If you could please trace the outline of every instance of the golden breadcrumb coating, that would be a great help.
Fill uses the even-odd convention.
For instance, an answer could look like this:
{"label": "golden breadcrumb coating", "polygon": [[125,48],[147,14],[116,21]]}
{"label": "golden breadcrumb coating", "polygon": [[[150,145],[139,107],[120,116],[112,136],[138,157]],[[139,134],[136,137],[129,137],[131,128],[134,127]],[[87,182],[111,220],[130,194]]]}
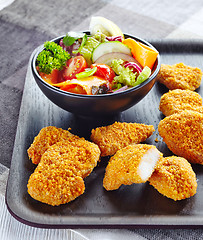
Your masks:
{"label": "golden breadcrumb coating", "polygon": [[97,128],[92,130],[91,135],[91,140],[98,145],[101,151],[101,156],[110,156],[114,154],[120,149],[130,144],[137,144],[144,141],[149,137],[152,135],[155,130],[153,126],[153,125],[138,124],[138,123],[115,122],[114,124],[108,126],[100,127]]}
{"label": "golden breadcrumb coating", "polygon": [[162,194],[165,196],[174,200],[180,200],[188,198],[192,196],[196,193],[197,187],[196,175],[195,174],[189,162],[185,159],[181,157],[173,156],[170,157],[162,158],[149,180],[150,184]]}
{"label": "golden breadcrumb coating", "polygon": [[103,181],[103,185],[106,190],[115,190],[119,188],[122,184],[129,185],[136,183],[141,183],[146,182],[151,175],[157,163],[161,159],[163,155],[157,150],[155,146],[151,145],[143,144],[133,144],[121,149],[121,150],[117,151],[115,155],[111,157],[111,158],[106,168],[105,175]]}
{"label": "golden breadcrumb coating", "polygon": [[172,152],[177,155],[185,158],[192,163],[196,163],[203,164],[203,114],[193,111],[186,110],[178,114],[174,114],[167,117],[160,121],[158,128],[159,133],[163,140],[167,145]]}
{"label": "golden breadcrumb coating", "polygon": [[32,198],[41,202],[54,206],[56,206],[70,202],[84,193],[85,189],[84,181],[82,177],[77,175],[73,174],[72,170],[64,169],[61,166],[57,169],[51,166],[50,168],[46,168],[45,172],[35,171],[30,177],[28,183],[28,192]]}
{"label": "golden breadcrumb coating", "polygon": [[157,80],[161,83],[164,84],[167,88],[171,90],[176,89],[186,89],[194,91],[196,89],[200,86],[202,77],[202,72],[199,68],[195,67],[188,66],[182,63],[172,65],[162,64],[159,72],[157,76]]}
{"label": "golden breadcrumb coating", "polygon": [[33,142],[27,152],[29,157],[32,161],[32,163],[37,164],[40,162],[41,157],[46,150],[52,145],[60,141],[65,140],[72,136],[73,136],[73,134],[66,130],[52,126],[47,126],[49,127],[42,128],[37,136],[35,137]]}
{"label": "golden breadcrumb coating", "polygon": [[58,205],[70,202],[83,193],[85,189],[83,178],[89,175],[97,164],[100,156],[100,151],[97,145],[93,143],[87,141],[83,138],[79,138],[74,136],[66,140],[57,143],[48,148],[46,152],[42,155],[41,160],[34,172],[30,177],[27,185],[28,189],[28,193],[35,199],[44,203],[51,205]]}
{"label": "golden breadcrumb coating", "polygon": [[171,114],[182,112],[180,111],[189,110],[193,110],[198,112],[203,113],[202,99],[200,95],[194,91],[188,90],[174,89],[176,90],[170,90],[167,93],[163,94],[160,100],[159,108],[162,113],[166,116],[173,115]]}

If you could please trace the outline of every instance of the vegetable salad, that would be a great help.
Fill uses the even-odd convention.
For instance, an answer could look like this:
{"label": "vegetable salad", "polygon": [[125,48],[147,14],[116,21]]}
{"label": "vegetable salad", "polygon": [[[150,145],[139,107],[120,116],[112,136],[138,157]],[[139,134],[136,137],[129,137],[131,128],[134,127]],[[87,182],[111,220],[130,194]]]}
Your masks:
{"label": "vegetable salad", "polygon": [[138,85],[145,81],[150,77],[152,69],[158,55],[157,51],[131,38],[124,39],[123,34],[118,36],[109,36],[99,30],[93,35],[89,35],[79,32],[68,32],[66,36],[62,38],[58,44],[54,42],[44,42],[44,50],[37,56],[37,70],[41,77],[48,83],[64,91],[80,94],[91,95],[119,92]]}

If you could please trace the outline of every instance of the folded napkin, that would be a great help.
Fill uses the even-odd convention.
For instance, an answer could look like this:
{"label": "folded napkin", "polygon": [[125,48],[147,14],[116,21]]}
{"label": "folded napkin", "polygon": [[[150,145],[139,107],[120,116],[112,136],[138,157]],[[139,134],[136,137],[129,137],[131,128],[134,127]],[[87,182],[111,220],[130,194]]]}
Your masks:
{"label": "folded napkin", "polygon": [[0,0],[0,10],[1,10],[9,5],[13,2],[15,1],[13,0]]}
{"label": "folded napkin", "polygon": [[145,240],[148,238],[145,238],[138,234],[133,231],[122,229],[84,229],[83,230],[79,229],[78,232],[79,232],[86,236],[90,240],[124,240],[122,239],[131,240]]}

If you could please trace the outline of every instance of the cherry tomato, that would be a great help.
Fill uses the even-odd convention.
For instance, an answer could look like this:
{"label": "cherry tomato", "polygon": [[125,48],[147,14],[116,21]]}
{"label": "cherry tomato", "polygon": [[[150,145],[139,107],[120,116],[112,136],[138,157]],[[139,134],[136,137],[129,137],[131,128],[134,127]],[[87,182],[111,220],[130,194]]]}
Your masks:
{"label": "cherry tomato", "polygon": [[91,68],[96,67],[97,67],[97,70],[94,75],[102,78],[106,80],[110,83],[112,83],[113,79],[114,79],[115,75],[114,71],[107,65],[105,64],[93,64],[92,63]]}
{"label": "cherry tomato", "polygon": [[82,72],[87,67],[87,63],[84,57],[82,56],[77,56],[72,58],[71,58],[68,60],[66,65],[62,71],[63,71],[62,75],[65,80],[70,80],[76,78],[75,75],[78,73]]}

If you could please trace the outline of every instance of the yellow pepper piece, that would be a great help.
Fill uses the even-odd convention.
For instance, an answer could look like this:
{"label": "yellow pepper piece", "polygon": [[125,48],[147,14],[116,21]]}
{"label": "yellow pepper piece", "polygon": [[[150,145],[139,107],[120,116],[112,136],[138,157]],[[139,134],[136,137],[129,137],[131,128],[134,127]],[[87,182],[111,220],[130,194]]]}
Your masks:
{"label": "yellow pepper piece", "polygon": [[153,66],[159,53],[155,50],[151,48],[146,45],[136,41],[135,40],[131,38],[128,38],[123,40],[123,44],[127,45],[131,50],[133,57],[140,63],[143,68],[146,66],[148,66],[151,70]]}

